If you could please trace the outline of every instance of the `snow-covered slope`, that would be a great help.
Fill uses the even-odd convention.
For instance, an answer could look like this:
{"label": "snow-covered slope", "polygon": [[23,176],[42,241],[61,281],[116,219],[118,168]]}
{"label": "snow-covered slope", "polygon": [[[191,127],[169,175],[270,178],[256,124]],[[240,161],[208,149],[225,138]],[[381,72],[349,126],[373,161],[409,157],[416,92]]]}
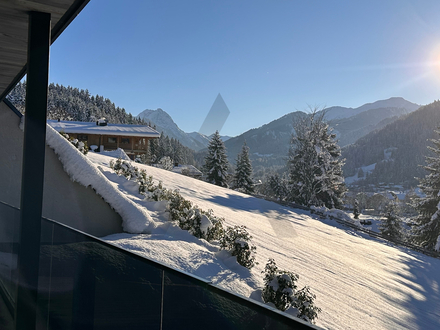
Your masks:
{"label": "snow-covered slope", "polygon": [[119,188],[121,193],[134,202],[149,209],[149,213],[155,225],[150,234],[127,234],[115,235],[105,238],[113,243],[178,268],[209,279],[214,283],[245,296],[259,299],[259,290],[263,284],[261,272],[268,258],[274,258],[280,268],[292,270],[300,275],[299,286],[309,285],[317,296],[316,303],[322,310],[317,325],[331,329],[438,329],[440,317],[440,260],[369,237],[338,225],[333,221],[314,218],[308,212],[292,209],[167,171],[137,164],[170,189],[179,189],[183,196],[204,209],[212,209],[216,215],[226,218],[226,225],[246,225],[257,248],[257,260],[260,264],[249,271],[237,265],[234,259],[219,251],[217,246],[195,238],[165,220],[167,216],[160,205],[144,201],[136,192],[136,187],[117,176],[107,167],[110,158],[90,152],[88,158],[101,168],[101,172]]}

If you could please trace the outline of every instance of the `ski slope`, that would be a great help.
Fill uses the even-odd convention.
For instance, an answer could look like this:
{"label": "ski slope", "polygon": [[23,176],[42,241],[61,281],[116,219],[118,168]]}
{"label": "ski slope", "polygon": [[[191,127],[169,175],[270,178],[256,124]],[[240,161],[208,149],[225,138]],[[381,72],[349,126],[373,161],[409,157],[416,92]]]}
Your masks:
{"label": "ski slope", "polygon": [[[289,208],[157,168],[136,164],[139,168],[143,168],[156,179],[160,179],[165,187],[179,190],[183,196],[204,209],[212,209],[217,216],[225,217],[225,225],[246,225],[257,248],[258,265],[249,271],[236,264],[233,259],[218,251],[216,246],[195,238],[174,226],[162,226],[152,234],[124,234],[107,237],[108,241],[178,268],[209,279],[214,283],[243,295],[259,299],[259,290],[263,285],[261,272],[268,258],[274,258],[280,268],[291,270],[299,274],[299,288],[308,284],[316,295],[316,305],[322,309],[316,325],[330,329],[440,329],[440,260],[370,237],[343,227],[330,220],[318,220],[308,212]],[[143,203],[133,190],[129,191],[123,188],[125,178],[117,177],[107,167],[111,158],[90,152],[88,158],[102,169],[102,173],[120,187],[122,194],[132,195],[133,200]],[[150,206],[151,216],[157,223],[165,221],[166,215],[156,205],[156,211]]]}

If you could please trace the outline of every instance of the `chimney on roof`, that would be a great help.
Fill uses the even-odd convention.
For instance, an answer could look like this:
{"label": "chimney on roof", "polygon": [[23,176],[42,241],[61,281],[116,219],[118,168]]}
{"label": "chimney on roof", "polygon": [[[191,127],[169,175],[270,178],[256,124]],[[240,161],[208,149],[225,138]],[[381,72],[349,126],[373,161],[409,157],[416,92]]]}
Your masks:
{"label": "chimney on roof", "polygon": [[96,123],[97,126],[107,126],[108,121],[107,120],[107,119],[103,117],[99,119]]}

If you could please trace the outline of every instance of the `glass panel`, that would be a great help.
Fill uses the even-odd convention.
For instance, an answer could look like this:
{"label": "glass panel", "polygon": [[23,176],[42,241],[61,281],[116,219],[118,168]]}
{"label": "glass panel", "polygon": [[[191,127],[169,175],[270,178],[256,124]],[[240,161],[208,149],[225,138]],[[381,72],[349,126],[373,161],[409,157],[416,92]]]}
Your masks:
{"label": "glass panel", "polygon": [[20,213],[18,209],[0,202],[0,329],[5,330],[10,330],[14,329],[14,320],[13,316],[14,312],[14,307],[16,300],[17,276],[17,262],[18,234]]}
{"label": "glass panel", "polygon": [[230,329],[292,329],[293,324],[295,329],[309,328],[293,321],[244,299],[215,288],[198,280],[182,274],[166,271],[165,274],[165,281],[163,305],[163,329],[208,329],[212,330],[217,329],[221,330]]}
{"label": "glass panel", "polygon": [[16,299],[17,275],[17,259],[18,239],[19,227],[20,211],[16,208],[0,202],[0,292],[10,310],[15,303]]}
{"label": "glass panel", "polygon": [[[307,326],[269,310],[250,301],[228,293],[190,276],[104,243],[89,236],[54,222],[43,219],[41,230],[40,264],[37,309],[37,329],[82,329],[205,329],[305,329]],[[0,202],[0,293],[0,329],[14,329],[13,315],[16,287],[16,256],[19,215],[19,210]]]}
{"label": "glass panel", "polygon": [[[38,323],[45,326],[41,328],[84,329],[145,329],[146,324],[150,327],[159,329],[160,321],[161,277],[161,270],[140,258],[134,258],[128,253],[113,248],[80,233],[54,223],[53,238],[53,244],[41,245],[39,307],[41,318]],[[50,223],[43,221],[43,227]],[[49,230],[42,230],[48,236]],[[46,276],[49,269],[51,276]]]}

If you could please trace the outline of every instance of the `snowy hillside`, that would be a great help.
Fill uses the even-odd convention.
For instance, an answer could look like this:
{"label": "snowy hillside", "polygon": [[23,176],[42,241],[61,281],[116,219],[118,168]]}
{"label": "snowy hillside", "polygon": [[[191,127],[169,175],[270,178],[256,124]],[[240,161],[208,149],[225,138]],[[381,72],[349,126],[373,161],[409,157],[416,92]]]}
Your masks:
{"label": "snowy hillside", "polygon": [[153,223],[143,223],[148,229],[145,234],[123,234],[110,236],[105,239],[140,254],[208,279],[214,283],[245,296],[260,299],[260,290],[263,284],[263,277],[261,273],[268,258],[274,258],[280,268],[291,270],[300,275],[299,286],[309,285],[317,297],[316,303],[322,310],[316,325],[331,329],[437,329],[440,319],[440,301],[439,286],[440,260],[429,257],[364,235],[341,226],[330,220],[319,220],[307,212],[285,207],[164,170],[137,164],[170,189],[179,189],[182,195],[204,209],[212,209],[216,215],[226,218],[226,225],[246,225],[253,238],[253,242],[257,247],[257,260],[260,264],[250,271],[238,265],[233,258],[218,250],[217,246],[195,238],[167,221],[167,215],[160,203],[145,202],[137,193],[133,183],[115,174],[107,167],[111,158],[89,152],[88,157],[124,196],[139,206],[147,208]]}

